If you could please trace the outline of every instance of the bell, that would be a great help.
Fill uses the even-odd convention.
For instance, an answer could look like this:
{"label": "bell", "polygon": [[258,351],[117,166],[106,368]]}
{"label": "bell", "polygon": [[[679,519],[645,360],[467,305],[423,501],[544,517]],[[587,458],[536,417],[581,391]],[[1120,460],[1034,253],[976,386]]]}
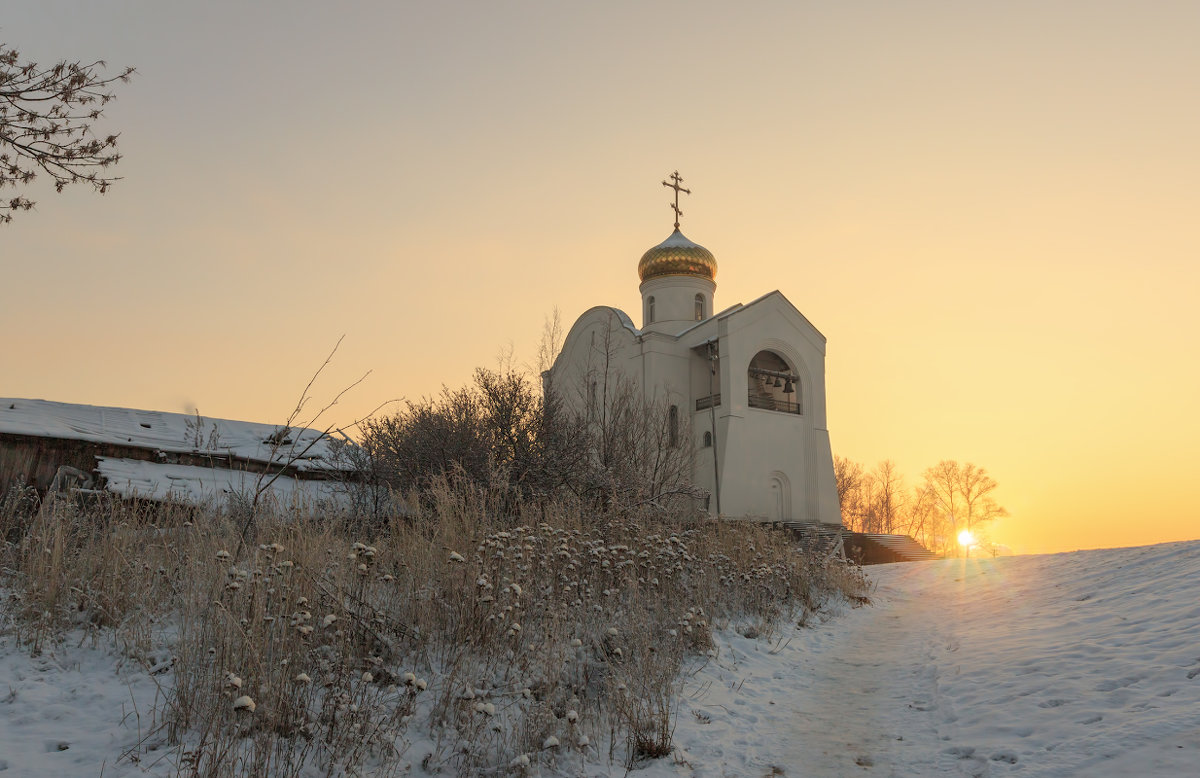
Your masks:
{"label": "bell", "polygon": [[790,378],[789,378],[784,385],[783,390],[785,394],[790,394],[794,392],[794,386]]}
{"label": "bell", "polygon": [[782,384],[779,378],[780,377],[775,377],[774,383],[773,386],[775,388],[779,388]]}

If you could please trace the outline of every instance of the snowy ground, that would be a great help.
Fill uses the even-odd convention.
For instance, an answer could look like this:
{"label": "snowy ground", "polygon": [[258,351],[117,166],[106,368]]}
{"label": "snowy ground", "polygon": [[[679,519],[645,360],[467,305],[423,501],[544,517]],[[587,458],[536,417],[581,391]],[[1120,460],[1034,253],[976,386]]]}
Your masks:
{"label": "snowy ground", "polygon": [[[877,586],[875,606],[851,610],[814,629],[799,631],[773,654],[760,642],[726,638],[721,660],[698,675],[680,712],[676,736],[695,775],[784,775],[1173,776],[1200,775],[1200,541],[1147,547],[967,561],[957,560],[871,567]],[[647,775],[678,775],[678,769],[657,764]]]}
{"label": "snowy ground", "polygon": [[[642,765],[635,773],[650,778],[665,776],[872,776],[1183,776],[1200,774],[1200,547],[1200,541],[1138,548],[981,560],[932,562],[871,568],[878,586],[873,607],[845,608],[770,642],[726,632],[718,635],[719,656],[689,674],[678,710],[675,758]],[[144,749],[136,762],[120,758],[146,734],[149,712],[170,672],[154,676],[109,649],[65,644],[35,659],[15,647],[11,636],[0,636],[0,775],[169,775],[173,764]],[[624,774],[597,759],[586,766],[586,775]],[[419,759],[422,743],[417,741],[409,752]],[[580,774],[577,762],[561,774]]]}

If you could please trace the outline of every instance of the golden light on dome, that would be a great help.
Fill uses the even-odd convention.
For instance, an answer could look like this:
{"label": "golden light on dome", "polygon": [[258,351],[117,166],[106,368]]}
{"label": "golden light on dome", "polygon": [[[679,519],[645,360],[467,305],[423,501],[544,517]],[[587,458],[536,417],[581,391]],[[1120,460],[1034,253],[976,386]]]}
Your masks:
{"label": "golden light on dome", "polygon": [[674,200],[670,205],[675,214],[674,231],[665,241],[645,252],[639,263],[638,270],[641,281],[666,276],[689,276],[715,280],[717,264],[714,256],[710,251],[686,238],[680,231],[680,218],[683,214],[679,204],[679,193],[691,194],[691,190],[681,186],[683,179],[676,170],[662,185],[674,190]]}
{"label": "golden light on dome", "polygon": [[645,252],[638,265],[638,270],[641,281],[664,276],[690,276],[714,280],[717,268],[715,257],[709,250],[691,241],[677,230],[663,242]]}

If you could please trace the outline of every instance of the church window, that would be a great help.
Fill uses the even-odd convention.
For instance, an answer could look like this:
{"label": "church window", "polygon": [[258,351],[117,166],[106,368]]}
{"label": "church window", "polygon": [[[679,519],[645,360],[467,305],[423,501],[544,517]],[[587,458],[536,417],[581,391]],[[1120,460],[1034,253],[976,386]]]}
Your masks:
{"label": "church window", "polygon": [[647,300],[647,311],[646,318],[647,324],[652,324],[655,320],[655,296],[650,296]]}
{"label": "church window", "polygon": [[669,410],[669,446],[673,448],[678,446],[678,406],[672,405]]}
{"label": "church window", "polygon": [[697,294],[695,297],[695,320],[700,321],[704,319],[705,313],[705,298],[703,294]]}
{"label": "church window", "polygon": [[705,431],[703,439],[703,444],[705,448],[712,447],[712,431]]}

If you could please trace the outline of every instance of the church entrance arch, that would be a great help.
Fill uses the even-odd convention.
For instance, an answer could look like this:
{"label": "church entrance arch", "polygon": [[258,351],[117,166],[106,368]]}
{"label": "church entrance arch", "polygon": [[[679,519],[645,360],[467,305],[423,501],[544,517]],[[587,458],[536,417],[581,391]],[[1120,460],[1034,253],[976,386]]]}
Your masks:
{"label": "church entrance arch", "polygon": [[779,471],[774,471],[769,477],[768,518],[772,521],[787,521],[791,519],[791,490],[789,481],[786,475]]}

